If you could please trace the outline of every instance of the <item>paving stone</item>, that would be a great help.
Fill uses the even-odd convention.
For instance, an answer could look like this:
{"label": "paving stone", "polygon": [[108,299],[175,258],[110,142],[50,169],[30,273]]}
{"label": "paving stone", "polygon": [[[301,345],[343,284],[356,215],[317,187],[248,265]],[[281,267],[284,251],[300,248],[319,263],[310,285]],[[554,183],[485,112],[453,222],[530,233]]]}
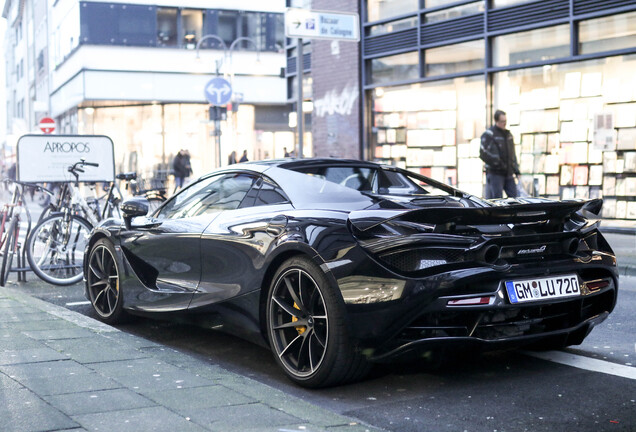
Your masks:
{"label": "paving stone", "polygon": [[54,320],[42,321],[11,322],[6,322],[0,323],[0,329],[12,330],[17,331],[25,331],[46,330],[68,328],[76,328],[76,325],[68,321],[60,319],[52,319]]}
{"label": "paving stone", "polygon": [[119,343],[123,343],[128,344],[136,348],[161,347],[162,345],[144,338],[127,333],[121,332],[114,332],[104,336],[109,339],[113,340]]}
{"label": "paving stone", "polygon": [[333,427],[317,426],[309,423],[290,425],[286,425],[283,427],[261,427],[242,429],[241,432],[373,432],[381,430],[353,422],[350,424]]}
{"label": "paving stone", "polygon": [[0,366],[0,371],[11,377],[18,379],[36,378],[45,377],[57,377],[64,378],[65,376],[93,374],[92,370],[72,360],[64,360],[27,364],[22,365]]}
{"label": "paving stone", "polygon": [[170,411],[163,407],[150,407],[130,410],[114,411],[105,413],[101,413],[73,416],[73,419],[78,422],[81,426],[88,430],[127,432],[139,432],[140,430],[158,432],[193,432],[206,431],[202,427]]}
{"label": "paving stone", "polygon": [[219,385],[199,387],[146,393],[145,395],[156,402],[160,405],[165,406],[184,415],[189,415],[195,410],[206,408],[234,405],[250,404],[258,401],[239,393]]}
{"label": "paving stone", "polygon": [[47,347],[42,348],[32,348],[21,350],[9,350],[0,352],[0,365],[42,362],[56,360],[62,360],[66,357],[54,350]]}
{"label": "paving stone", "polygon": [[272,408],[261,403],[229,406],[225,407],[207,408],[194,411],[190,416],[192,421],[214,431],[240,431],[251,428],[259,428],[290,425],[299,424],[303,423],[303,420]]}
{"label": "paving stone", "polygon": [[21,389],[25,388],[21,384],[14,379],[7,375],[0,373],[0,392],[7,392]]}
{"label": "paving stone", "polygon": [[[40,311],[28,313],[17,313],[10,309],[9,308],[9,312],[4,312],[0,316],[0,323],[17,322],[43,321],[47,321],[56,320],[56,317],[46,313]],[[37,309],[32,309],[33,312]]]}
{"label": "paving stone", "polygon": [[110,379],[96,373],[91,374],[73,375],[66,376],[62,379],[59,377],[51,377],[29,378],[17,379],[19,382],[37,394],[41,396],[72,393],[110,389],[121,388],[122,385]]}
{"label": "paving stone", "polygon": [[68,415],[78,415],[132,409],[155,406],[157,405],[155,402],[136,393],[127,389],[115,389],[111,390],[107,390],[48,396],[44,399]]}
{"label": "paving stone", "polygon": [[9,392],[0,392],[0,431],[18,431],[22,432],[39,431],[49,431],[75,428],[79,426],[76,422],[38,397],[26,388]]}
{"label": "paving stone", "polygon": [[122,360],[146,357],[143,353],[127,346],[115,343],[99,335],[95,335],[95,337],[91,338],[70,339],[62,340],[47,341],[46,344],[51,347],[74,359],[80,363],[94,363],[108,361]]}
{"label": "paving stone", "polygon": [[162,372],[154,373],[148,372],[122,376],[110,375],[113,379],[118,381],[127,387],[142,394],[150,392],[161,391],[185,388],[214,385],[214,382],[201,377],[184,370],[180,370],[177,372]]}
{"label": "paving stone", "polygon": [[70,328],[47,330],[27,331],[23,331],[24,334],[31,338],[38,340],[48,340],[65,339],[86,338],[91,337],[95,335],[95,333],[87,329],[76,327],[74,328]]}
{"label": "paving stone", "polygon": [[38,341],[31,338],[25,336],[21,336],[17,338],[13,335],[12,337],[0,337],[0,351],[19,350],[41,348],[47,348],[44,344]]}
{"label": "paving stone", "polygon": [[107,376],[120,376],[135,375],[141,373],[162,373],[171,372],[175,373],[184,370],[156,358],[141,358],[139,359],[134,359],[117,361],[94,363],[88,364],[88,367],[97,372]]}

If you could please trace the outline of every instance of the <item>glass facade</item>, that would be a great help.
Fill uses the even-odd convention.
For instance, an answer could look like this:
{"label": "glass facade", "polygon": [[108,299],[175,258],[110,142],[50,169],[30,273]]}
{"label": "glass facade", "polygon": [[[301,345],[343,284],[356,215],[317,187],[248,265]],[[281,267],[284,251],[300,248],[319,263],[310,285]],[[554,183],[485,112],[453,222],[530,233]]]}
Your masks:
{"label": "glass facade", "polygon": [[569,56],[570,52],[570,31],[568,25],[562,25],[525,32],[516,33],[495,37],[493,41],[493,66],[505,66],[526,63],[550,60]]}
{"label": "glass facade", "polygon": [[[636,5],[574,1],[554,8],[534,8],[529,0],[503,0],[464,2],[440,0],[422,0],[418,11],[404,8],[402,15],[413,14],[393,21],[365,24],[364,82],[367,111],[365,153],[369,159],[400,166],[456,186],[465,191],[482,196],[485,180],[479,152],[481,134],[494,123],[492,116],[496,109],[507,111],[508,127],[513,134],[521,170],[520,183],[528,193],[555,199],[604,198],[603,217],[636,221],[636,74]],[[396,32],[403,28],[417,29],[417,37],[398,39]],[[408,23],[408,27],[393,28],[392,23]],[[406,54],[394,54],[397,50],[410,51]]]}
{"label": "glass facade", "polygon": [[417,11],[419,7],[419,0],[366,0],[367,21],[370,22],[405,14]]}

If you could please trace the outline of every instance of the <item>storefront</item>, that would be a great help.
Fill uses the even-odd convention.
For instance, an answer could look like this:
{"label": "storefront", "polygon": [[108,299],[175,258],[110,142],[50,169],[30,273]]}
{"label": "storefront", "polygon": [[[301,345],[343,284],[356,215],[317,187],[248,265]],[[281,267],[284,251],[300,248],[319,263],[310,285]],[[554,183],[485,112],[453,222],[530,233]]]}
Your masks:
{"label": "storefront", "polygon": [[484,179],[482,162],[479,158],[479,139],[484,130],[491,125],[494,109],[502,109],[508,113],[508,126],[514,135],[525,191],[547,197],[564,199],[604,197],[603,215],[608,218],[636,220],[636,37],[636,2],[565,0],[530,1],[526,0],[466,1],[427,0],[420,10],[417,0],[384,1],[368,0],[362,3],[363,24],[366,35],[362,43],[366,142],[367,158],[404,167],[454,185],[471,193],[482,195]]}

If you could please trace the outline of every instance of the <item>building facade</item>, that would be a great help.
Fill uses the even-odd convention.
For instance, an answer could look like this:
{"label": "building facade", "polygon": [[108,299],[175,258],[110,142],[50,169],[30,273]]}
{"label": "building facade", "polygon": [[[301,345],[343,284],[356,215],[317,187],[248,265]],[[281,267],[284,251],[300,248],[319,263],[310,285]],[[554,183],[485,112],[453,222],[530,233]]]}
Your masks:
{"label": "building facade", "polygon": [[[147,173],[168,167],[172,157],[182,148],[191,152],[194,174],[199,175],[219,165],[226,165],[230,152],[247,150],[250,160],[282,156],[284,146],[293,147],[293,131],[289,128],[285,81],[281,74],[285,64],[283,23],[284,1],[260,2],[255,0],[219,1],[146,1],[6,0],[2,14],[8,22],[5,43],[7,74],[7,121],[9,136],[5,148],[14,148],[16,139],[23,134],[36,132],[41,117],[54,117],[58,134],[102,134],[111,137],[115,145],[116,170],[135,170]],[[206,83],[217,74],[225,77],[231,84],[233,92],[227,115],[220,123],[220,139],[212,121],[204,90]],[[216,143],[220,144],[220,157],[215,156]]]}
{"label": "building facade", "polygon": [[[507,111],[508,126],[514,135],[522,174],[521,182],[527,192],[558,199],[603,197],[605,218],[636,220],[636,55],[636,0],[363,0],[354,3],[314,0],[307,8],[360,13],[362,40],[350,60],[335,66],[336,57],[324,41],[311,41],[305,72],[312,80],[314,153],[346,155],[397,165],[432,177],[481,196],[485,179],[479,153],[480,136],[492,123],[495,109]],[[359,143],[349,136],[340,136],[336,122],[348,122],[336,110],[317,112],[318,104],[331,88],[358,80],[360,85],[359,104],[352,104],[352,111],[360,110],[347,120],[358,125],[361,132]],[[295,64],[293,41],[288,41],[288,96],[293,100]]]}

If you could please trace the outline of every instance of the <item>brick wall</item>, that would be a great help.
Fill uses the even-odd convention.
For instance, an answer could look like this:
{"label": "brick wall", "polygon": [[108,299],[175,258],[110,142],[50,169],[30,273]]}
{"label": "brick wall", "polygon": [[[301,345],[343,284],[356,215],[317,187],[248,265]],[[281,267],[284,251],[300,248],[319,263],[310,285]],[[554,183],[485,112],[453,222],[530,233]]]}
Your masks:
{"label": "brick wall", "polygon": [[[326,157],[330,156],[357,159],[361,158],[360,149],[360,136],[362,124],[360,108],[361,102],[360,85],[360,44],[355,42],[322,40],[314,39],[312,43],[311,63],[312,67],[314,109],[312,117],[312,128],[314,155],[318,157]],[[312,0],[312,10],[359,13],[359,0]]]}

